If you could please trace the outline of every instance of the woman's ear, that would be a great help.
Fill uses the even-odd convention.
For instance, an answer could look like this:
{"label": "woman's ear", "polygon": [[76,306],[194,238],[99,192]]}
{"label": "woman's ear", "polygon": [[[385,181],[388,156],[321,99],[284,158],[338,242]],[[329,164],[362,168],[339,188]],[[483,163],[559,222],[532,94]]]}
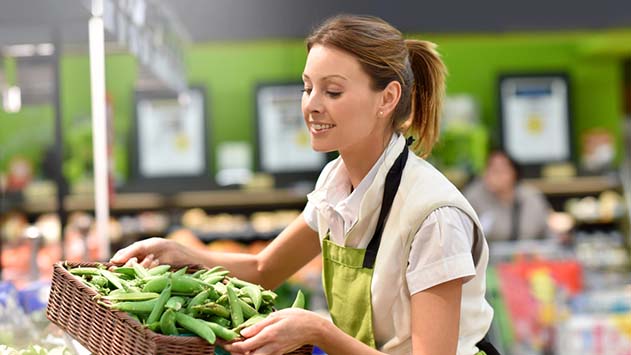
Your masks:
{"label": "woman's ear", "polygon": [[389,117],[396,107],[400,99],[401,95],[401,84],[397,81],[392,81],[383,89],[381,99],[381,104],[379,110],[381,112],[383,112],[383,116]]}

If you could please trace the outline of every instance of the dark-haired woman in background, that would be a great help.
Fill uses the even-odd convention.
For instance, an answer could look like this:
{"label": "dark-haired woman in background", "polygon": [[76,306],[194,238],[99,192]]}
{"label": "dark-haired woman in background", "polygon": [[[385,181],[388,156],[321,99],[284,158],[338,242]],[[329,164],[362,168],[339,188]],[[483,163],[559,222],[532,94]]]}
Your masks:
{"label": "dark-haired woman in background", "polygon": [[463,192],[478,214],[486,237],[490,241],[503,241],[541,238],[548,235],[547,221],[551,210],[548,202],[543,194],[535,188],[520,182],[519,167],[504,151],[494,150],[489,155],[483,177],[475,181]]}

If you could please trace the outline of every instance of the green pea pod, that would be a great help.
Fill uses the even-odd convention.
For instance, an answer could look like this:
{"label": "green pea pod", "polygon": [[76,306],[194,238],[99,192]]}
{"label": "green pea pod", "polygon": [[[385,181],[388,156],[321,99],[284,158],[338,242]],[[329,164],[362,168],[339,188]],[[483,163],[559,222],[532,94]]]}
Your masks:
{"label": "green pea pod", "polygon": [[189,301],[187,308],[185,312],[195,317],[197,314],[197,310],[192,307],[194,307],[203,303],[208,299],[210,292],[210,288],[199,293]]}
{"label": "green pea pod", "polygon": [[261,291],[258,287],[254,286],[246,286],[241,289],[249,296],[253,303],[255,309],[257,310],[260,308],[262,300],[262,296]]}
{"label": "green pea pod", "polygon": [[217,336],[225,340],[230,341],[240,337],[240,334],[239,334],[234,331],[230,329],[228,329],[219,324],[208,321],[205,322],[209,327],[216,335]]}
{"label": "green pea pod", "polygon": [[101,303],[108,307],[119,310],[136,314],[141,313],[150,313],[153,309],[157,303],[157,299],[150,299],[152,300],[140,301],[130,301],[120,302],[113,304],[107,304]]}
{"label": "green pea pod", "polygon": [[146,327],[155,332],[156,330],[157,332],[160,328],[160,323],[158,321],[152,322],[151,323],[147,321]]}
{"label": "green pea pod", "polygon": [[194,278],[198,278],[198,280],[202,276],[208,271],[204,269],[201,269],[192,274],[190,276]]}
{"label": "green pea pod", "polygon": [[221,283],[217,283],[213,284],[213,286],[218,293],[222,295],[225,295],[227,292],[226,285],[225,285]]}
{"label": "green pea pod", "polygon": [[119,279],[115,274],[107,270],[100,270],[100,274],[106,278],[113,286],[119,289],[120,289],[124,288],[122,284],[123,280]]}
{"label": "green pea pod", "polygon": [[170,265],[162,264],[164,265],[159,265],[152,268],[148,270],[147,271],[148,276],[157,276],[165,274],[166,272],[170,270],[171,266]]}
{"label": "green pea pod", "polygon": [[160,296],[158,293],[150,292],[126,293],[128,292],[118,292],[114,294],[112,292],[107,296],[101,298],[111,301],[141,301],[154,299]]}
{"label": "green pea pod", "polygon": [[218,271],[208,272],[208,271],[204,274],[202,278],[204,278],[220,276],[224,277],[230,274],[231,273],[227,270],[216,270]]}
{"label": "green pea pod", "polygon": [[230,277],[229,280],[233,285],[239,288],[242,288],[248,286],[252,286],[258,288],[260,288],[261,291],[265,289],[262,286],[255,284],[242,280],[239,279],[235,277]]}
{"label": "green pea pod", "polygon": [[169,279],[169,275],[163,275],[163,276],[150,279],[147,282],[142,289],[143,292],[154,292],[161,293],[167,285]]}
{"label": "green pea pod", "polygon": [[132,266],[136,274],[137,278],[145,278],[148,276],[149,276],[146,269],[140,264],[136,262],[132,262]]}
{"label": "green pea pod", "polygon": [[226,306],[229,306],[228,295],[226,294],[222,294],[216,301],[216,303]]}
{"label": "green pea pod", "polygon": [[277,297],[277,294],[274,292],[270,290],[265,290],[261,292],[262,300],[268,303],[273,303]]}
{"label": "green pea pod", "polygon": [[109,296],[113,296],[123,294],[129,293],[123,289],[114,289],[107,295]]}
{"label": "green pea pod", "polygon": [[301,290],[298,290],[296,297],[291,307],[292,308],[300,308],[304,309],[305,307],[305,299],[304,295]]}
{"label": "green pea pod", "polygon": [[255,309],[240,298],[237,298],[237,301],[242,310],[243,316],[246,319],[248,319],[257,314],[258,314],[257,310]]}
{"label": "green pea pod", "polygon": [[219,272],[226,271],[224,267],[222,266],[216,266],[210,269],[206,270],[206,274],[212,274],[216,272]]}
{"label": "green pea pod", "polygon": [[176,323],[180,325],[185,329],[199,336],[204,339],[211,344],[214,344],[216,340],[216,336],[212,329],[202,320],[196,319],[187,315],[183,313],[177,312],[176,315]]}
{"label": "green pea pod", "polygon": [[201,305],[194,306],[193,309],[206,314],[211,314],[219,316],[225,318],[230,318],[231,314],[230,310],[223,306],[213,302],[209,302]]}
{"label": "green pea pod", "polygon": [[177,311],[181,309],[185,303],[186,302],[184,298],[180,296],[171,296],[165,305],[165,308],[171,309],[175,311]]}
{"label": "green pea pod", "polygon": [[188,268],[188,266],[187,268],[186,266],[174,272],[174,276],[180,276],[185,275]]}
{"label": "green pea pod", "polygon": [[173,291],[180,293],[196,294],[200,292],[205,288],[211,286],[204,284],[201,280],[195,279],[189,276],[176,276],[174,273],[172,280],[173,284]]}
{"label": "green pea pod", "polygon": [[171,295],[171,285],[169,284],[162,292],[159,297],[155,306],[147,319],[148,324],[159,321],[160,318],[164,310],[166,303],[170,299]]}
{"label": "green pea pod", "polygon": [[71,269],[70,268],[69,272],[74,275],[80,276],[87,275],[100,275],[100,273],[101,269],[93,267],[79,267]]}
{"label": "green pea pod", "polygon": [[179,335],[178,331],[175,324],[176,312],[168,308],[162,315],[159,322],[161,331],[165,335]]}
{"label": "green pea pod", "polygon": [[239,303],[234,289],[228,284],[227,289],[228,298],[230,306],[230,313],[233,326],[237,326],[244,322],[243,310]]}
{"label": "green pea pod", "polygon": [[239,333],[241,330],[254,325],[255,324],[263,320],[268,316],[266,315],[258,314],[249,319],[240,325],[232,329],[236,332]]}
{"label": "green pea pod", "polygon": [[[196,294],[200,292],[205,288],[210,286],[197,279],[195,279],[189,276],[176,276],[174,273],[171,278],[172,282],[172,292],[180,294]],[[170,275],[164,275],[157,278],[150,278],[143,288],[143,292],[161,292],[166,286]]]}
{"label": "green pea pod", "polygon": [[211,275],[209,276],[200,278],[206,283],[212,285],[216,284],[218,282],[222,281],[224,278],[224,276],[220,275]]}
{"label": "green pea pod", "polygon": [[99,287],[106,287],[109,281],[104,277],[100,275],[95,275],[91,277],[90,283]]}
{"label": "green pea pod", "polygon": [[135,278],[136,277],[136,273],[134,269],[131,267],[115,267],[110,270],[116,274],[119,274],[124,275],[131,278]]}
{"label": "green pea pod", "polygon": [[222,317],[214,315],[208,317],[208,321],[218,324],[224,327],[228,328],[231,326],[231,322],[229,319]]}

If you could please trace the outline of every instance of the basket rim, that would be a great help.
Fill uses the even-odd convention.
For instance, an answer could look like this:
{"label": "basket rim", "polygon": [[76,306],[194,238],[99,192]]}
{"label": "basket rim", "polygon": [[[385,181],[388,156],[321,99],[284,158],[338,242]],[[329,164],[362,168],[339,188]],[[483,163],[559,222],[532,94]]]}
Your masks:
{"label": "basket rim", "polygon": [[[145,333],[146,337],[157,342],[167,342],[176,343],[183,342],[187,343],[194,339],[198,339],[206,344],[207,342],[201,338],[196,336],[188,336],[166,335],[155,332],[145,326],[130,316],[127,312],[109,308],[98,303],[94,302],[98,307],[102,307],[115,314],[130,326]],[[121,266],[116,264],[104,262],[80,262],[60,261],[54,264],[54,268],[59,270],[61,275],[82,291],[87,293],[91,299],[100,294],[96,291],[83,283],[74,275],[69,272],[66,266],[76,266],[80,265],[85,267],[101,265],[105,265],[108,269],[113,266]],[[225,340],[218,338],[214,344],[207,343],[212,346],[217,345],[223,345],[227,343]],[[193,267],[198,265],[172,265],[172,267],[179,268],[186,266]]]}

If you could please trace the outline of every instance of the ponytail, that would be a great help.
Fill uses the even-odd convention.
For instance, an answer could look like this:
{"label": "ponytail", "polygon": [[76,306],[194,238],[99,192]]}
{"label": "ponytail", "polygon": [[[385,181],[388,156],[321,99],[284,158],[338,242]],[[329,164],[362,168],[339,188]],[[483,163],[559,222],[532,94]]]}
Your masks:
{"label": "ponytail", "polygon": [[438,53],[435,44],[427,41],[406,39],[405,43],[408,50],[410,65],[414,79],[414,83],[411,89],[412,100],[411,101],[412,111],[403,128],[407,130],[406,134],[417,138],[412,149],[423,157],[427,157],[430,153],[440,134],[440,120],[441,110],[445,89],[445,78],[447,74],[447,70]]}

